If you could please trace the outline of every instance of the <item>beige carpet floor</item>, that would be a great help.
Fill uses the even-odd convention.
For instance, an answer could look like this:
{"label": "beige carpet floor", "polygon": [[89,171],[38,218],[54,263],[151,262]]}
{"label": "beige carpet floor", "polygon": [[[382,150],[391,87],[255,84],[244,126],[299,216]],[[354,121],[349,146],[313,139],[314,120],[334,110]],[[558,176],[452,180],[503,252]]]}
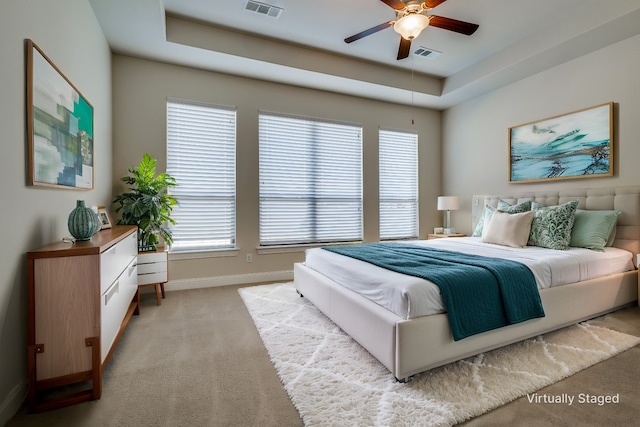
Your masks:
{"label": "beige carpet floor", "polygon": [[[8,427],[29,426],[105,426],[301,426],[302,422],[281,384],[254,325],[237,291],[240,285],[168,293],[161,306],[156,306],[154,296],[150,294],[143,296],[141,315],[133,319],[105,372],[104,389],[102,399],[40,414],[27,414],[24,409],[8,423]],[[592,394],[620,394],[620,403],[613,405],[573,405],[530,403],[524,397],[462,424],[468,426],[620,426],[637,425],[640,415],[640,346],[634,348],[539,391],[551,395],[587,393]],[[631,307],[598,319],[600,325],[640,337],[640,309]]]}

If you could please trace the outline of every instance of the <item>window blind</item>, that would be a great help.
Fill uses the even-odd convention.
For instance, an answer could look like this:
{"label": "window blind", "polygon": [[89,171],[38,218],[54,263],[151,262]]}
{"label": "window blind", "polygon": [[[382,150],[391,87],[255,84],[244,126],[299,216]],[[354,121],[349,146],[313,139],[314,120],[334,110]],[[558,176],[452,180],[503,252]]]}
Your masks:
{"label": "window blind", "polygon": [[176,221],[176,225],[172,227],[174,241],[172,251],[193,251],[235,247],[236,199],[235,190],[236,114],[235,108],[224,107],[180,100],[168,99],[167,104],[167,173],[176,178],[178,186],[170,189],[170,193],[177,199],[178,205],[174,210],[172,216]]}
{"label": "window blind", "polygon": [[259,117],[259,142],[260,244],[264,246],[275,245],[362,240],[362,130],[360,126],[262,112]]}
{"label": "window blind", "polygon": [[380,239],[391,239],[414,238],[418,237],[418,135],[404,132],[385,130],[379,130],[379,183],[380,205]]}

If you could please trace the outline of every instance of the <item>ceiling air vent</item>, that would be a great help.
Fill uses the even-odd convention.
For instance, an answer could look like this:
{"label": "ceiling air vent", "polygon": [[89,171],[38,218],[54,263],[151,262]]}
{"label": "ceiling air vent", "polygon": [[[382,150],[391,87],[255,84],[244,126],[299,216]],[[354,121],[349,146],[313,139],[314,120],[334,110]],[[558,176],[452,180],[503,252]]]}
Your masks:
{"label": "ceiling air vent", "polygon": [[252,0],[248,0],[245,7],[245,10],[276,18],[278,18],[283,11],[282,8],[271,5],[265,3],[257,2]]}
{"label": "ceiling air vent", "polygon": [[422,47],[418,47],[414,52],[414,55],[429,59],[433,59],[441,54],[441,52],[421,46]]}

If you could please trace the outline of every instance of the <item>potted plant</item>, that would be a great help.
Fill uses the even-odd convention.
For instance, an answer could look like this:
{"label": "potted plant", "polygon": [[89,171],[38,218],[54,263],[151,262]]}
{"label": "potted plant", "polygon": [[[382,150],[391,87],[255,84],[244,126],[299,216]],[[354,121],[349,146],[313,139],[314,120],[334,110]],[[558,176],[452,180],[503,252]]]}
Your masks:
{"label": "potted plant", "polygon": [[120,179],[129,187],[129,191],[115,197],[113,202],[116,206],[115,212],[121,212],[121,218],[115,222],[121,225],[138,225],[138,245],[141,252],[155,250],[160,238],[169,245],[173,242],[172,234],[167,224],[175,224],[175,220],[171,216],[172,209],[177,203],[176,199],[167,193],[167,188],[177,186],[176,179],[166,173],[156,174],[156,159],[146,153],[137,167],[128,169],[129,174]]}

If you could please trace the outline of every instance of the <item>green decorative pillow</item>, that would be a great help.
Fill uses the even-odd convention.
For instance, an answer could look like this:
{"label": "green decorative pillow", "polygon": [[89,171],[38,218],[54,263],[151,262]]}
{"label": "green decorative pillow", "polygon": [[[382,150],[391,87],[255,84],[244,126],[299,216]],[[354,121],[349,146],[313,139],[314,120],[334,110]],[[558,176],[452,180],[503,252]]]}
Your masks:
{"label": "green decorative pillow", "polygon": [[525,212],[531,210],[532,202],[528,200],[513,205],[499,198],[497,206],[497,209],[503,212],[512,213],[520,213]]}
{"label": "green decorative pillow", "polygon": [[496,209],[500,210],[500,211],[512,214],[525,212],[531,210],[531,201],[527,201],[513,205],[499,198],[497,208],[487,205],[485,205],[483,212],[471,237],[479,237],[483,236],[484,225],[488,223]]}
{"label": "green decorative pillow", "polygon": [[616,237],[617,233],[617,228],[618,227],[614,226],[611,233],[610,234],[606,244],[605,243],[605,247],[612,247]]}
{"label": "green decorative pillow", "polygon": [[483,230],[485,222],[485,218],[489,218],[492,216],[496,209],[486,204],[481,215],[472,234],[472,237],[481,237]]}
{"label": "green decorative pillow", "polygon": [[579,200],[574,200],[561,205],[546,207],[542,207],[535,211],[534,218],[532,222],[531,231],[529,238],[528,245],[560,250],[564,250],[568,248],[571,240],[571,234],[575,219],[575,214]]}
{"label": "green decorative pillow", "polygon": [[618,210],[604,210],[600,211],[576,210],[574,226],[571,235],[570,246],[575,247],[580,247],[599,251],[603,251],[616,225],[617,219],[622,212]]}

